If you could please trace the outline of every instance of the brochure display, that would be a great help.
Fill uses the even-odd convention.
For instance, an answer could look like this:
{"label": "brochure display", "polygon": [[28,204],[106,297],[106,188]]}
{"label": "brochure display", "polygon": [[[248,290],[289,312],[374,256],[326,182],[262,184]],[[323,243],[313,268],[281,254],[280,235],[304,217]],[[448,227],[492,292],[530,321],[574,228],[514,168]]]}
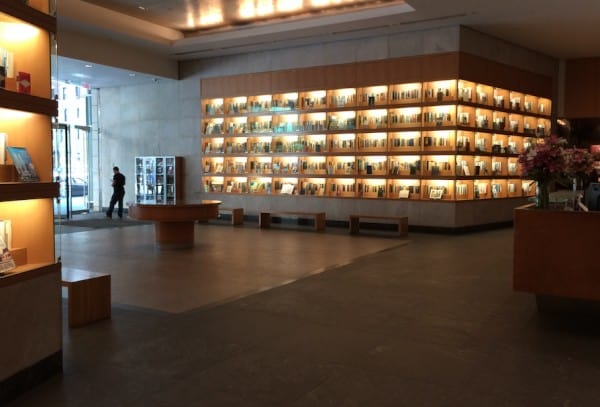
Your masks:
{"label": "brochure display", "polygon": [[183,158],[172,156],[142,156],[140,157],[135,157],[135,202],[147,204],[174,204],[182,199],[182,176]]}

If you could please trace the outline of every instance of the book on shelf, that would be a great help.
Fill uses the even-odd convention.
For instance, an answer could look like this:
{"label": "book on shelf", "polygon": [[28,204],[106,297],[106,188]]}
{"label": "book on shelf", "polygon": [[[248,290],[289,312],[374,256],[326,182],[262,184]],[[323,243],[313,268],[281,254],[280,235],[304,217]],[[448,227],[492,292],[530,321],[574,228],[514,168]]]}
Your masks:
{"label": "book on shelf", "polygon": [[18,72],[17,77],[17,88],[18,92],[28,94],[32,93],[31,92],[31,77],[30,73],[24,72]]}
{"label": "book on shelf", "polygon": [[6,152],[7,138],[7,134],[2,132],[0,132],[0,165],[5,165],[6,163]]}
{"label": "book on shelf", "polygon": [[16,268],[16,265],[7,244],[6,244],[2,235],[0,235],[0,276],[5,274]]}
{"label": "book on shelf", "polygon": [[12,242],[12,224],[11,220],[4,219],[4,220],[0,219],[0,237],[2,237],[4,242],[10,251],[11,250],[13,249]]}
{"label": "book on shelf", "polygon": [[9,146],[7,149],[19,176],[19,180],[22,182],[35,182],[39,181],[39,178],[29,155],[25,147],[18,147]]}
{"label": "book on shelf", "polygon": [[294,189],[294,185],[289,183],[284,183],[282,186],[281,190],[281,194],[293,194]]}
{"label": "book on shelf", "polygon": [[14,78],[14,53],[4,48],[0,48],[0,66],[4,68],[5,78]]}

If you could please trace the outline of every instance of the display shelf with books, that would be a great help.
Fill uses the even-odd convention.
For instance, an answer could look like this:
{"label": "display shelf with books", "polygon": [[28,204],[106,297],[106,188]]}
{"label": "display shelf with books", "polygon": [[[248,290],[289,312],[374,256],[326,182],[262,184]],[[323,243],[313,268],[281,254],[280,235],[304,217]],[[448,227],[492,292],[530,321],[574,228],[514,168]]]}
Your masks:
{"label": "display shelf with books", "polygon": [[225,192],[237,194],[242,193],[247,193],[247,177],[225,177],[224,182]]}
{"label": "display shelf with books", "polygon": [[298,105],[298,92],[289,92],[291,93],[274,94],[272,97],[270,110],[274,112],[284,112],[296,110]]}
{"label": "display shelf with books", "polygon": [[352,107],[356,106],[357,102],[357,90],[354,88],[345,88],[343,89],[333,89],[326,92],[327,96],[328,106],[329,109]]}
{"label": "display shelf with books", "polygon": [[357,134],[357,152],[364,153],[383,153],[387,152],[388,136],[386,132],[378,132],[376,133],[361,133]]}
{"label": "display shelf with books", "polygon": [[3,311],[2,325],[9,328],[3,330],[0,341],[0,405],[36,384],[42,379],[61,370],[62,363],[62,315],[60,283],[61,277],[60,254],[55,251],[53,200],[59,196],[59,185],[53,181],[52,162],[52,120],[58,113],[57,103],[52,97],[50,53],[55,51],[56,18],[51,13],[55,12],[49,1],[33,0],[27,3],[18,1],[5,1],[0,3],[0,124],[2,150],[0,166],[0,216],[3,259],[11,258],[14,263],[4,261],[0,277],[0,307]]}
{"label": "display shelf with books", "polygon": [[[530,196],[534,193],[519,180],[518,155],[540,137],[550,134],[551,99],[529,93],[464,79],[448,79],[431,81],[381,84],[370,86],[290,91],[286,93],[247,95],[227,95],[202,100],[202,127],[203,183],[205,192],[271,194],[287,194],[337,197],[455,201]],[[222,173],[246,177],[246,189],[240,183],[222,179]]]}
{"label": "display shelf with books", "polygon": [[421,195],[420,191],[421,185],[421,179],[408,178],[406,179],[388,179],[388,199],[403,199],[420,200]]}
{"label": "display shelf with books", "polygon": [[396,84],[389,86],[389,103],[393,105],[394,104],[416,104],[421,102],[422,98],[422,83],[416,83]]}
{"label": "display shelf with books", "polygon": [[[57,113],[57,103],[51,98],[49,50],[51,46],[56,25],[55,18],[47,14],[49,6],[37,1],[34,8],[19,4],[0,4],[0,23],[6,28],[0,36],[2,87],[0,91],[0,122],[1,142],[3,151],[0,166],[0,217],[13,220],[15,242],[28,249],[28,263],[55,263],[53,247],[52,199],[58,196],[58,184],[52,182],[51,129],[51,120]],[[15,202],[21,202],[33,210],[38,206],[47,220],[39,225],[31,224],[21,210],[16,210]],[[18,76],[25,71],[39,79],[25,89],[18,87]],[[31,233],[30,229],[35,229],[40,226],[51,233]]]}
{"label": "display shelf with books", "polygon": [[[315,196],[324,196],[326,193],[326,178],[302,178],[298,180],[299,193],[300,195]],[[288,193],[293,194],[293,190],[291,190],[289,186],[285,187],[285,192],[281,193]],[[294,186],[293,182],[291,185]]]}
{"label": "display shelf with books", "polygon": [[357,178],[357,193],[356,197],[372,199],[377,198],[387,198],[387,188],[386,184],[387,182],[385,178],[371,178],[367,179],[363,178]]}
{"label": "display shelf with books", "polygon": [[288,195],[298,195],[298,185],[301,181],[297,178],[285,177],[273,177],[273,192],[277,194]]}
{"label": "display shelf with books", "polygon": [[[135,158],[135,202],[145,204],[175,204],[183,198],[182,185],[182,168],[183,158],[174,156],[140,156]],[[209,159],[205,160],[205,170],[209,169],[209,172],[222,172],[224,157]]]}

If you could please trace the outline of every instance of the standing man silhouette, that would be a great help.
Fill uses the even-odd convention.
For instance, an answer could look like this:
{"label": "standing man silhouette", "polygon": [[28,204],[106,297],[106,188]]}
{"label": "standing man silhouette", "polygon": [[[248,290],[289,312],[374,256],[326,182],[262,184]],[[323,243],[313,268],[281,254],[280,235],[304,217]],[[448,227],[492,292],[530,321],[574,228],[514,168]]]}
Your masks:
{"label": "standing man silhouette", "polygon": [[125,190],[124,188],[126,179],[124,175],[120,173],[119,169],[116,165],[113,169],[113,173],[114,173],[112,182],[113,192],[110,202],[108,210],[106,213],[107,218],[112,218],[112,216],[115,204],[119,203],[117,213],[120,219],[123,215],[123,199],[125,194]]}

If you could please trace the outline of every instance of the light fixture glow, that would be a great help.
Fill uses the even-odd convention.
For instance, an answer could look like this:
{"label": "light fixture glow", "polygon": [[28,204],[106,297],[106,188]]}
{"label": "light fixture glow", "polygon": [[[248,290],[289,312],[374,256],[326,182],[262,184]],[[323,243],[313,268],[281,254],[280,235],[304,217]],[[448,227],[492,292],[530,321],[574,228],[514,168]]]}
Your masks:
{"label": "light fixture glow", "polygon": [[198,22],[200,26],[211,26],[220,24],[224,22],[224,16],[222,10],[218,7],[210,7],[204,12],[200,16]]}
{"label": "light fixture glow", "polygon": [[297,11],[302,9],[303,5],[303,1],[301,0],[278,0],[277,3],[277,11],[281,13],[288,13]]}
{"label": "light fixture glow", "polygon": [[257,0],[256,11],[256,15],[261,17],[265,17],[271,15],[275,12],[275,8],[273,2],[273,0]]}
{"label": "light fixture glow", "polygon": [[241,0],[238,6],[238,14],[239,18],[244,19],[249,19],[255,17],[256,13],[255,14],[254,1],[252,0]]}
{"label": "light fixture glow", "polygon": [[[197,2],[186,0],[187,10],[186,27],[190,29],[197,28],[212,28],[219,26],[235,24],[240,21],[263,20],[296,15],[305,15],[309,13],[320,13],[324,10],[334,8],[338,9],[356,6],[365,9],[372,7],[379,7],[384,3],[405,3],[401,0],[292,0],[208,0]],[[217,13],[214,9],[218,9],[219,17],[215,17]],[[196,8],[191,5],[200,3]]]}
{"label": "light fixture glow", "polygon": [[21,120],[30,118],[33,114],[32,113],[15,110],[10,109],[0,108],[0,118],[2,121],[17,120]]}
{"label": "light fixture glow", "polygon": [[18,23],[2,22],[0,24],[0,36],[4,41],[11,42],[18,42],[27,41],[35,37],[40,31],[35,27],[27,24]]}

